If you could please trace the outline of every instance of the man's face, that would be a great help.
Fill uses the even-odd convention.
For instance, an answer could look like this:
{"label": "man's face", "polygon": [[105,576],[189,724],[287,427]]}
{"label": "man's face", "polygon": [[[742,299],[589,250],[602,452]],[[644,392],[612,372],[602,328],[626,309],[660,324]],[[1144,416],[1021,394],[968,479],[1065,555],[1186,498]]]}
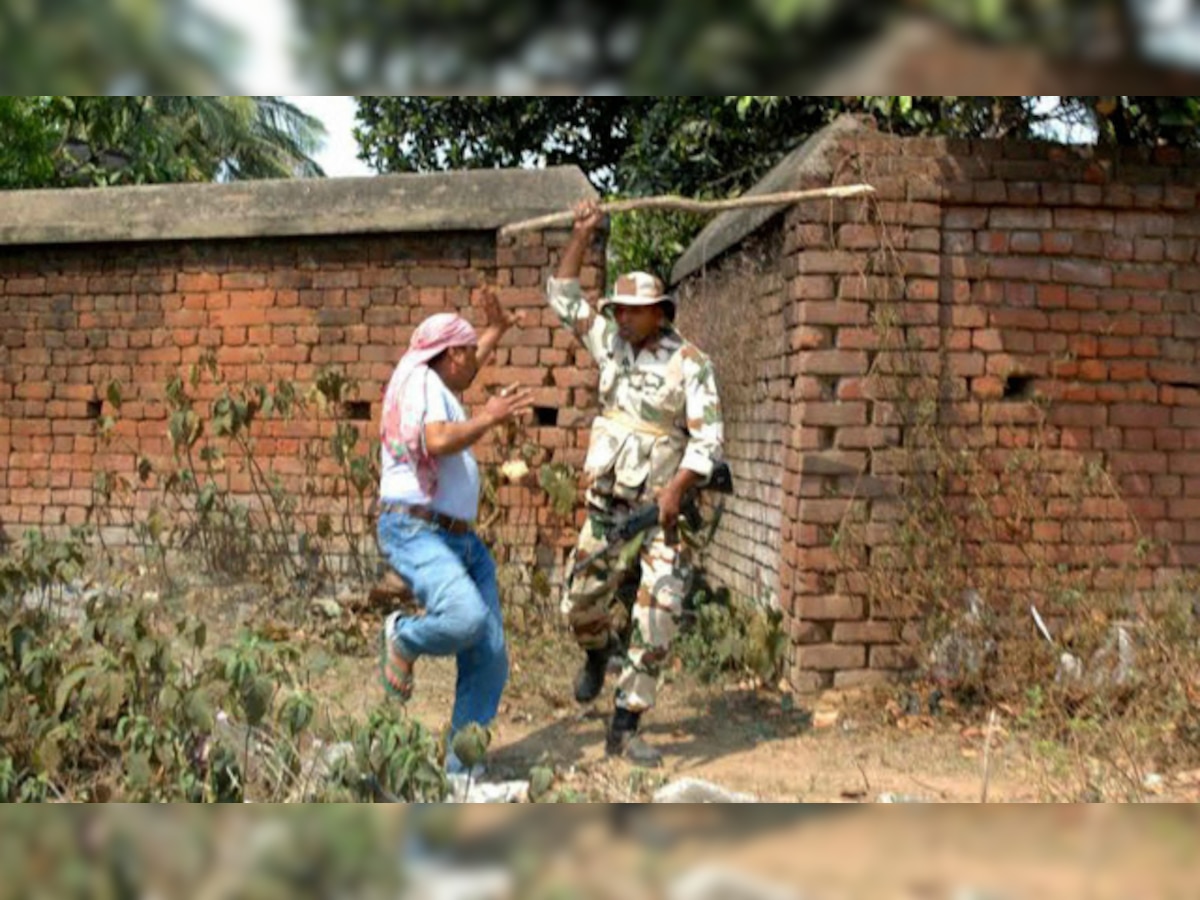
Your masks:
{"label": "man's face", "polygon": [[635,306],[613,303],[612,312],[620,337],[635,347],[639,347],[661,331],[666,316],[660,304],[649,306]]}
{"label": "man's face", "polygon": [[439,374],[450,389],[457,392],[465,391],[473,381],[479,371],[476,362],[476,346],[465,346],[453,347],[446,350],[444,356],[444,364],[440,368]]}

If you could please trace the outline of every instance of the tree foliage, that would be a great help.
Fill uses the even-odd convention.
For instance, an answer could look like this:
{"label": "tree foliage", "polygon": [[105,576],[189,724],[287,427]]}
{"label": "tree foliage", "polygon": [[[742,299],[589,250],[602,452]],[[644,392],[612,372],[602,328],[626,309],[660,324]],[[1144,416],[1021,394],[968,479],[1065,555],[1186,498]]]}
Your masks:
{"label": "tree foliage", "polygon": [[[1099,141],[1126,144],[1175,143],[1200,147],[1200,97],[1065,97],[1049,108],[1029,97],[885,96],[836,97],[743,95],[735,97],[680,97],[578,98],[556,97],[360,97],[357,135],[362,157],[382,172],[415,172],[498,166],[578,165],[600,192],[613,197],[676,193],[699,198],[735,197],[750,187],[786,154],[842,112],[872,116],[884,130],[905,134],[1032,138],[1055,136],[1055,123],[1080,123],[1093,131]],[[695,216],[639,212],[614,219],[611,246],[614,268],[649,268],[664,272],[704,222]]]}
{"label": "tree foliage", "polygon": [[297,0],[298,20],[309,39],[308,54],[338,89],[419,90],[439,86],[497,85],[502,92],[524,92],[538,86],[584,88],[594,93],[664,91],[736,90],[775,80],[800,59],[813,67],[835,56],[844,39],[862,30],[861,19],[879,19],[879,5],[871,0],[758,0],[732,5],[715,0],[677,0],[637,6],[614,4],[556,3],[543,0],[384,0],[372,4],[332,3],[328,0]]}
{"label": "tree foliage", "polygon": [[306,63],[320,72],[336,90],[404,92],[497,90],[506,93],[536,92],[726,94],[757,86],[810,86],[857,58],[902,17],[912,14],[941,21],[950,31],[977,41],[1033,45],[1054,59],[1129,60],[1138,54],[1140,23],[1129,8],[1150,5],[1131,0],[913,0],[900,5],[871,0],[754,0],[736,5],[709,0],[677,0],[641,5],[556,3],[545,0],[380,0],[372,4],[296,0],[297,17],[308,42],[304,46]]}
{"label": "tree foliage", "polygon": [[93,92],[153,91],[158,93],[217,92],[222,85],[218,71],[238,48],[237,38],[192,0],[128,0],[114,4],[89,0],[16,0],[0,5],[0,80],[16,95],[48,88]]}
{"label": "tree foliage", "polygon": [[381,172],[421,172],[463,168],[577,165],[606,190],[616,189],[616,169],[629,145],[632,122],[655,106],[655,98],[495,97],[363,97],[359,99],[357,136],[361,158]]}
{"label": "tree foliage", "polygon": [[116,97],[38,96],[0,98],[0,188],[49,187],[248,179],[323,175],[312,157],[325,130],[319,121],[278,97]]}

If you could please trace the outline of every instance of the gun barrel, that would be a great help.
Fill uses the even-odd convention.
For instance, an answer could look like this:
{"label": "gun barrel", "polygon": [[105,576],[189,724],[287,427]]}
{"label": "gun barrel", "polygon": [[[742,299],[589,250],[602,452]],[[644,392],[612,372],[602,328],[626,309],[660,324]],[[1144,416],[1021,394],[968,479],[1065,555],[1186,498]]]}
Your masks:
{"label": "gun barrel", "polygon": [[629,515],[615,530],[617,536],[622,540],[628,540],[657,524],[659,519],[659,508],[657,503],[651,503],[640,507]]}

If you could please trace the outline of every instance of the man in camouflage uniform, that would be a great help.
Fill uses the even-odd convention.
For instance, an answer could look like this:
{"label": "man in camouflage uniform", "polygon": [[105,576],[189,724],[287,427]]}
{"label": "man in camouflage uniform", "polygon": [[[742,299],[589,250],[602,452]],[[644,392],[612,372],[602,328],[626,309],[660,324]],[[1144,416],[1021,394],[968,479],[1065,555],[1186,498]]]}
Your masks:
{"label": "man in camouflage uniform", "polygon": [[586,464],[588,518],[569,564],[605,546],[605,524],[614,515],[656,500],[660,507],[659,526],[642,535],[637,550],[601,556],[568,582],[561,607],[586,658],[575,684],[576,700],[585,704],[599,695],[610,658],[621,649],[612,611],[614,595],[630,569],[640,563],[640,579],[632,612],[632,631],[616,688],[615,711],[607,734],[606,751],[643,765],[660,765],[662,755],[637,735],[641,715],[654,705],[659,674],[677,630],[684,600],[686,560],[675,533],[685,492],[710,476],[722,450],[723,427],[713,368],[708,358],[674,329],[674,302],[658,278],[640,271],[618,277],[612,297],[602,301],[597,315],[584,298],[578,278],[584,253],[603,217],[593,200],[577,205],[573,233],[547,290],[549,304],[598,362],[600,414],[593,422]]}

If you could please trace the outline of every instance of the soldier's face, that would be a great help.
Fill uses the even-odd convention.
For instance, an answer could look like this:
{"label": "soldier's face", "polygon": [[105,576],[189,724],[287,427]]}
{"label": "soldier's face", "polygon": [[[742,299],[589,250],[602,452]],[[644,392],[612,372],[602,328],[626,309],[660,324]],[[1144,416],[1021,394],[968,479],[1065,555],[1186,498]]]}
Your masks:
{"label": "soldier's face", "polygon": [[661,331],[666,316],[660,305],[648,306],[632,306],[620,304],[613,304],[613,315],[621,338],[637,348]]}

